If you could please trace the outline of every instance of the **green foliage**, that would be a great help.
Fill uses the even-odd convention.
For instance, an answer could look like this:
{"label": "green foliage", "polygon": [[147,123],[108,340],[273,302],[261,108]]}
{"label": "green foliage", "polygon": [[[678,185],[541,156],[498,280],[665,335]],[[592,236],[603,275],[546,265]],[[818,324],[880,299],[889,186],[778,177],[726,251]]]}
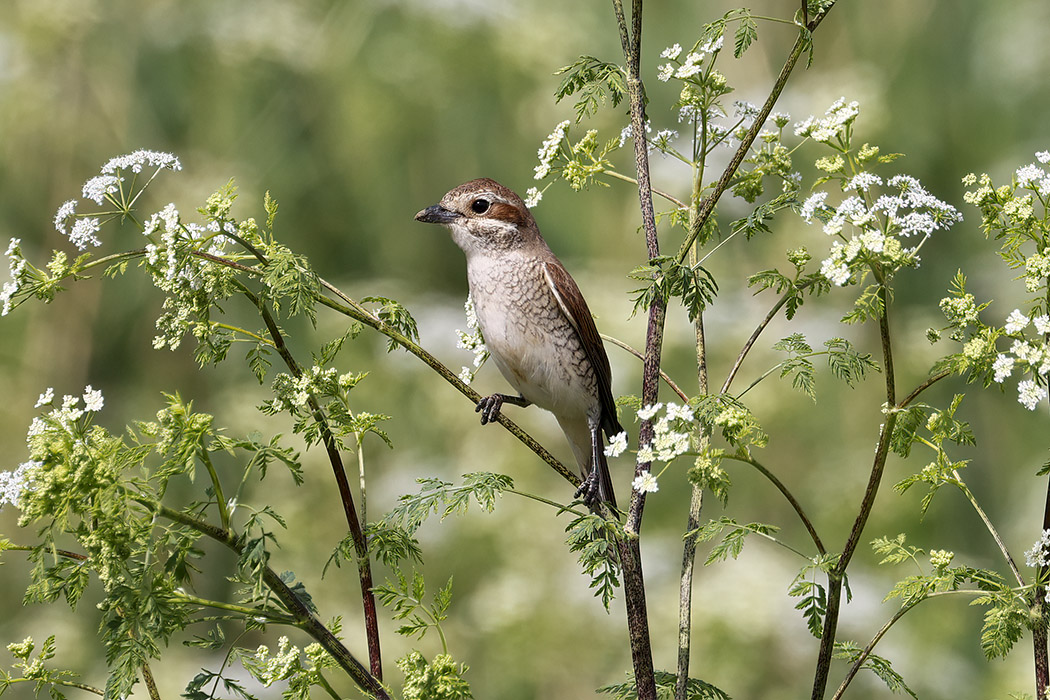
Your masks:
{"label": "green foliage", "polygon": [[872,671],[878,678],[884,682],[889,690],[894,693],[903,692],[918,700],[918,697],[904,681],[902,676],[893,669],[889,660],[870,652],[866,652],[851,641],[835,643],[835,658],[843,659],[854,665],[863,656],[861,668]]}
{"label": "green foliage", "polygon": [[[379,296],[368,296],[362,298],[362,302],[379,304],[376,314],[380,320],[392,329],[409,340],[415,342],[419,340],[417,324],[407,309],[395,300]],[[388,352],[393,350],[401,344],[391,336],[388,341]]]}
{"label": "green foliage", "polygon": [[636,314],[639,310],[648,308],[654,300],[660,299],[665,306],[672,297],[680,298],[689,315],[690,321],[695,321],[714,298],[718,290],[718,285],[710,272],[700,265],[692,265],[676,262],[675,256],[665,256],[652,259],[647,265],[637,266],[628,275],[631,279],[647,282],[647,286],[633,291],[635,295],[632,314]]}
{"label": "green foliage", "polygon": [[[686,682],[685,699],[690,700],[731,700],[730,696],[722,690],[700,679],[694,678],[688,678]],[[596,692],[612,695],[615,700],[638,700],[637,685],[632,674],[628,674],[629,680],[620,684],[608,685],[598,688]],[[657,669],[654,673],[658,700],[672,700],[675,696],[677,678],[675,674]]]}
{"label": "green foliage", "polygon": [[432,604],[426,605],[426,583],[422,573],[414,572],[411,581],[399,570],[395,570],[396,581],[392,582],[388,580],[385,585],[376,586],[374,590],[379,601],[386,607],[391,608],[394,620],[407,620],[395,631],[404,636],[414,636],[421,640],[430,629],[435,629],[441,637],[444,646],[444,636],[441,629],[441,624],[447,617],[447,613],[451,600],[452,578],[434,595]]}
{"label": "green foliage", "polygon": [[33,637],[26,637],[22,642],[8,644],[7,649],[15,658],[13,668],[21,672],[17,675],[13,675],[4,669],[0,669],[0,697],[12,686],[19,683],[33,683],[34,695],[38,696],[46,687],[52,700],[63,700],[67,697],[61,689],[65,687],[79,687],[84,690],[91,690],[100,695],[100,691],[74,681],[79,675],[71,671],[49,668],[46,663],[54,658],[56,654],[55,636],[51,635],[43,642],[38,652]]}
{"label": "green foliage", "polygon": [[686,533],[686,537],[695,536],[698,541],[710,541],[720,536],[723,538],[713,547],[706,560],[705,565],[725,560],[730,557],[736,559],[742,551],[745,539],[750,535],[758,534],[773,540],[772,535],[781,529],[775,526],[756,522],[741,525],[731,518],[723,516],[717,520],[711,520],[697,530]]}
{"label": "green foliage", "polygon": [[[799,599],[794,608],[800,610],[811,634],[819,640],[823,635],[823,622],[827,609],[827,591],[824,585],[816,582],[812,577],[819,573],[827,575],[831,573],[838,561],[838,555],[827,554],[814,558],[801,569],[793,580],[789,588],[788,595]],[[846,584],[847,599],[850,595],[850,589]]]}
{"label": "green foliage", "polygon": [[565,76],[555,93],[556,102],[573,95],[580,94],[574,106],[577,124],[586,116],[592,116],[597,113],[599,106],[609,103],[614,107],[618,106],[627,94],[625,70],[620,66],[612,63],[604,62],[592,56],[582,56],[572,64],[559,69],[555,74]]}
{"label": "green foliage", "polygon": [[415,650],[396,662],[406,677],[403,693],[404,700],[465,700],[473,698],[467,682],[463,679],[463,675],[468,669],[464,664],[457,665],[449,654],[441,654],[435,657],[433,661],[428,663],[423,655]]}
{"label": "green foliage", "polygon": [[471,501],[476,501],[479,507],[488,512],[492,512],[497,498],[502,492],[513,488],[513,481],[508,476],[485,472],[476,472],[463,475],[464,483],[459,486],[434,478],[425,478],[417,480],[421,487],[418,494],[407,494],[400,497],[397,506],[384,516],[383,521],[386,526],[395,525],[409,534],[413,534],[430,515],[439,513],[441,520],[453,514],[465,513]]}
{"label": "green foliage", "polygon": [[617,521],[606,519],[593,513],[576,516],[566,528],[569,551],[577,554],[582,569],[591,579],[590,586],[594,591],[594,595],[600,598],[607,611],[621,582],[619,581],[620,566],[615,542],[624,536],[621,524]]}

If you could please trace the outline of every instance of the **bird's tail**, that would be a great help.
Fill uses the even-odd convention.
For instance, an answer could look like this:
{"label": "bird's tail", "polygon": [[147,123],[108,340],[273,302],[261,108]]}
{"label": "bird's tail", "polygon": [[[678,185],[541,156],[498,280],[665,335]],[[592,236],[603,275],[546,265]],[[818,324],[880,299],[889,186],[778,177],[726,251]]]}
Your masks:
{"label": "bird's tail", "polygon": [[595,452],[595,462],[593,465],[593,469],[597,470],[598,488],[598,496],[600,501],[604,502],[614,510],[617,506],[613,484],[606,456],[599,443],[599,448]]}

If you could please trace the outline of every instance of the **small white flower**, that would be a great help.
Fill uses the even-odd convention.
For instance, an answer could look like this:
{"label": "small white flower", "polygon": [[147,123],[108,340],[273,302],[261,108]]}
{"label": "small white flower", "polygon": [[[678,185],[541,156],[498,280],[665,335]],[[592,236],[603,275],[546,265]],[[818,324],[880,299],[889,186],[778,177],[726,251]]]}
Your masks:
{"label": "small white flower", "polygon": [[662,82],[666,82],[674,75],[675,67],[671,62],[660,66],[656,77]]}
{"label": "small white flower", "polygon": [[1009,334],[1017,333],[1024,330],[1031,320],[1018,309],[1014,309],[1008,317],[1005,325],[1004,326],[1004,331]]}
{"label": "small white flower", "polygon": [[1047,397],[1047,390],[1031,380],[1024,380],[1019,383],[1018,388],[1018,401],[1030,411],[1035,409],[1039,402]]}
{"label": "small white flower", "polygon": [[40,394],[34,408],[38,408],[42,406],[52,404],[54,397],[54,391],[52,387],[49,387],[45,392]]}
{"label": "small white flower", "polygon": [[530,209],[536,207],[543,197],[543,192],[535,187],[531,187],[526,192],[526,196],[524,200],[525,205]]}
{"label": "small white flower", "polygon": [[651,420],[663,406],[662,402],[654,405],[648,405],[637,411],[638,418],[642,420]]}
{"label": "small white flower", "polygon": [[95,235],[100,229],[100,223],[98,218],[92,217],[90,218],[82,218],[75,221],[69,234],[69,240],[80,250],[85,250],[89,244],[96,246],[100,246],[101,242]]}
{"label": "small white flower", "polygon": [[605,448],[604,453],[607,457],[617,457],[625,451],[627,446],[627,432],[620,432],[611,438],[607,447]]}
{"label": "small white flower", "polygon": [[674,403],[668,403],[666,409],[667,417],[671,419],[679,419],[688,422],[692,422],[694,419],[693,411],[687,406],[680,406]]}
{"label": "small white flower", "polygon": [[20,465],[16,470],[0,472],[0,509],[7,503],[19,508],[19,503],[22,493],[31,487],[32,476],[30,472],[34,469],[42,466],[42,462],[36,461],[29,461]]}
{"label": "small white flower", "polygon": [[57,231],[64,235],[68,235],[66,226],[69,219],[74,216],[77,204],[77,200],[71,199],[62,204],[57,211],[54,220],[54,225]]}
{"label": "small white flower", "polygon": [[799,213],[806,222],[810,223],[816,211],[825,209],[825,202],[828,196],[828,191],[818,191],[811,195],[803,204]]}
{"label": "small white flower", "polygon": [[101,205],[107,196],[117,192],[121,179],[113,175],[101,175],[90,179],[84,185],[82,190],[83,198],[93,200],[96,204]]}
{"label": "small white flower", "polygon": [[996,383],[1001,383],[1012,374],[1014,363],[1014,358],[1004,354],[1000,353],[997,357],[993,364],[994,376],[993,378]]}
{"label": "small white flower", "polygon": [[1049,563],[1047,559],[1047,553],[1050,548],[1050,530],[1044,530],[1039,540],[1035,543],[1031,549],[1025,552],[1026,564],[1032,568],[1045,566]]}
{"label": "small white flower", "polygon": [[104,398],[100,390],[93,390],[91,385],[86,385],[83,397],[86,411],[93,412],[97,412],[101,411],[104,405]]}
{"label": "small white flower", "polygon": [[879,176],[866,172],[861,172],[843,185],[843,190],[854,190],[860,192],[867,192],[872,185],[882,185],[883,181]]}
{"label": "small white flower", "polygon": [[1035,154],[1038,161],[1045,164],[1050,162],[1050,151],[1042,151]]}
{"label": "small white flower", "polygon": [[119,170],[130,170],[135,173],[141,172],[142,168],[147,165],[151,167],[166,168],[175,171],[181,170],[182,167],[177,157],[172,154],[142,149],[135,152],[110,159],[101,169],[101,173],[110,175],[114,174]]}
{"label": "small white flower", "polygon": [[1047,175],[1039,166],[1033,163],[1022,167],[1017,170],[1015,174],[1019,187],[1030,188],[1033,183],[1038,183]]}
{"label": "small white flower", "polygon": [[557,153],[563,139],[570,124],[570,120],[564,120],[557,125],[554,130],[543,142],[537,152],[540,163],[534,169],[535,174],[533,178],[540,180],[546,177],[549,173],[551,169],[551,163]]}
{"label": "small white flower", "polygon": [[676,59],[680,55],[682,51],[682,47],[677,42],[674,45],[664,50],[660,55],[661,58],[670,59]]}
{"label": "small white flower", "polygon": [[636,460],[638,464],[646,464],[655,461],[656,456],[651,443],[640,448],[637,453]]}
{"label": "small white flower", "polygon": [[1044,314],[1031,319],[1038,334],[1045,334],[1050,333],[1050,316]]}
{"label": "small white flower", "polygon": [[635,478],[632,483],[632,489],[641,494],[650,493],[658,491],[659,489],[656,477],[649,471],[644,471]]}

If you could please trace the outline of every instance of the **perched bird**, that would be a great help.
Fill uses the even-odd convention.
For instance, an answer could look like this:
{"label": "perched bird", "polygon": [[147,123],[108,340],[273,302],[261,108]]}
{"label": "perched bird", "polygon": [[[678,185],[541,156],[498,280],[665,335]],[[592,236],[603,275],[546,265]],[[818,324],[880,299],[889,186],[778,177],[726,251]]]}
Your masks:
{"label": "perched bird", "polygon": [[492,394],[477,404],[482,424],[494,421],[504,402],[524,407],[533,403],[553,413],[568,440],[585,480],[576,495],[592,506],[598,500],[615,507],[615,497],[600,432],[611,438],[623,430],[618,421],[612,393],[610,364],[590,311],[576,283],[545,242],[530,211],[519,196],[494,180],[484,178],[469,181],[448,192],[440,202],[415,214],[416,221],[446,225],[453,240],[466,254],[468,283],[484,342],[499,370],[520,395]]}

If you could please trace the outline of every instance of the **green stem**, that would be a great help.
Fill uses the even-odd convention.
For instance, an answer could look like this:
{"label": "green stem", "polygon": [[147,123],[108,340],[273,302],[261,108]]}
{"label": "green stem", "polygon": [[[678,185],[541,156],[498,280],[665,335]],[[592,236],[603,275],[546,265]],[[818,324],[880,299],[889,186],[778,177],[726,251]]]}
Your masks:
{"label": "green stem", "polygon": [[718,201],[730,184],[756,138],[764,126],[783,90],[797,62],[811,40],[810,35],[823,20],[834,5],[833,3],[828,6],[806,26],[805,31],[800,31],[793,47],[770,93],[751,126],[741,141],[740,145],[727,166],[711,194],[704,198],[700,205],[692,228],[680,247],[676,257],[677,264],[682,264],[688,255],[693,243],[712,214]]}
{"label": "green stem", "polygon": [[[56,679],[52,680],[42,681],[48,685],[72,688],[81,690],[103,697],[105,694],[104,690],[87,684],[67,680]],[[41,679],[21,677],[23,678],[13,678],[5,679],[5,682],[11,685],[23,682],[30,682],[36,684],[42,683]]]}
{"label": "green stem", "polygon": [[809,519],[801,505],[786,486],[769,470],[756,460],[752,458],[734,454],[726,454],[725,458],[748,464],[755,468],[775,486],[790,504],[805,527],[820,555],[826,555],[826,550],[810,519]]}
{"label": "green stem", "polygon": [[219,512],[221,525],[225,529],[230,529],[230,515],[227,503],[225,499],[221,484],[216,471],[207,451],[203,449],[199,452],[201,460],[204,464],[210,476]]}
{"label": "green stem", "polygon": [[953,470],[952,474],[956,480],[957,484],[980,517],[999,548],[1005,559],[1019,586],[1024,586],[1025,582],[1017,567],[1004,542],[985,511],[981,508],[972,492],[961,478],[958,470]]}
{"label": "green stem", "polygon": [[[842,551],[834,568],[828,575],[827,603],[824,618],[811,700],[819,700],[824,697],[833,653],[841,602],[841,593],[846,570],[859,544],[861,535],[872,510],[881,482],[889,452],[891,438],[898,415],[897,410],[889,410],[882,427],[869,479],[856,519]],[[885,385],[885,405],[896,409],[896,394],[889,320],[890,301],[888,288],[876,269],[876,276],[880,284],[879,293],[883,312],[879,319],[880,338],[882,348]]]}
{"label": "green stem", "polygon": [[185,603],[237,613],[243,617],[237,619],[249,618],[253,620],[262,617],[268,621],[277,624],[288,624],[293,625],[298,622],[291,617],[244,606],[202,598],[191,594],[175,591],[173,597]]}

